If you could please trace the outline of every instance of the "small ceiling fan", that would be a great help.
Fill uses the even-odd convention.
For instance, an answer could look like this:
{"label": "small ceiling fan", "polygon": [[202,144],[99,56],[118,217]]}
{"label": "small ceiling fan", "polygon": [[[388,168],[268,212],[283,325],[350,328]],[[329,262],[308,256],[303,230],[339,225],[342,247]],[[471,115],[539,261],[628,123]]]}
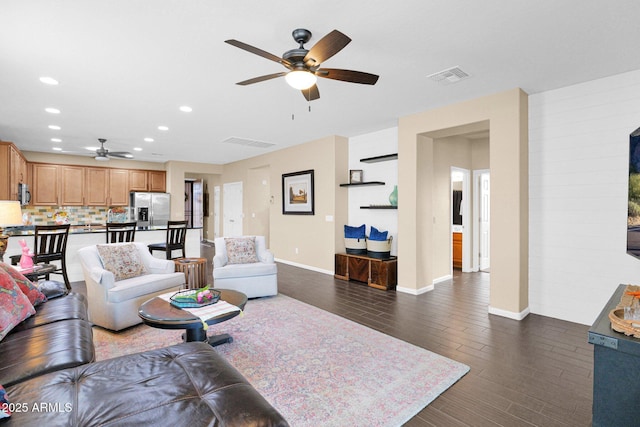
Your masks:
{"label": "small ceiling fan", "polygon": [[283,65],[288,71],[260,76],[236,83],[240,85],[248,85],[284,76],[288,84],[301,91],[304,97],[309,101],[314,100],[320,97],[318,88],[316,84],[317,77],[325,78],[353,83],[374,85],[380,76],[364,72],[329,68],[320,68],[322,63],[341,51],[351,40],[350,38],[339,31],[334,30],[322,38],[309,50],[304,48],[304,44],[308,42],[312,36],[311,32],[305,29],[297,29],[292,32],[293,39],[299,43],[299,47],[285,52],[282,58],[242,42],[232,39],[224,41],[229,44]]}
{"label": "small ceiling fan", "polygon": [[100,142],[101,146],[95,151],[95,155],[94,159],[100,161],[107,161],[111,158],[128,159],[133,159],[133,155],[128,152],[111,152],[104,148],[104,143],[108,140],[99,137],[98,141]]}

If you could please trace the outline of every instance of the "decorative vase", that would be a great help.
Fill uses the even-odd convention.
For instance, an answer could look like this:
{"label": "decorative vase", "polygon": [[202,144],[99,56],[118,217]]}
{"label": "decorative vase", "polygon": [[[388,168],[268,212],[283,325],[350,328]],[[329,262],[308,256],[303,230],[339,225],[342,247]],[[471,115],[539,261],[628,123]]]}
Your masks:
{"label": "decorative vase", "polygon": [[397,206],[398,200],[398,189],[396,184],[394,187],[394,189],[389,196],[389,201],[392,206]]}

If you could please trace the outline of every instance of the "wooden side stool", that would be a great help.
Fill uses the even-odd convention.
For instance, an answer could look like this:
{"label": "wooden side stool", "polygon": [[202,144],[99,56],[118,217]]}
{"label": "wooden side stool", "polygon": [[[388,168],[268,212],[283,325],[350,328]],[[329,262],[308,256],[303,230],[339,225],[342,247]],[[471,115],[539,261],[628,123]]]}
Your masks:
{"label": "wooden side stool", "polygon": [[174,260],[176,272],[183,272],[185,275],[185,285],[187,289],[197,289],[206,286],[207,282],[206,272],[207,272],[206,258],[178,258]]}

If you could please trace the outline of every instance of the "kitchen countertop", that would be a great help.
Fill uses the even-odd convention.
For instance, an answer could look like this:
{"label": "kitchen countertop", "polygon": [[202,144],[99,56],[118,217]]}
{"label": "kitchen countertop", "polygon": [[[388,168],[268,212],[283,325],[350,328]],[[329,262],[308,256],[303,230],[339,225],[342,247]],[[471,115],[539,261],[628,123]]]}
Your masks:
{"label": "kitchen countertop", "polygon": [[[72,224],[70,227],[69,234],[106,233],[106,226],[103,224],[93,224]],[[4,228],[4,234],[11,236],[29,236],[35,234],[35,225],[28,226],[8,227]],[[167,230],[167,226],[152,226],[144,227],[138,226],[136,228],[136,232],[141,231],[141,232],[148,231]],[[193,229],[200,229],[203,227],[193,227]]]}

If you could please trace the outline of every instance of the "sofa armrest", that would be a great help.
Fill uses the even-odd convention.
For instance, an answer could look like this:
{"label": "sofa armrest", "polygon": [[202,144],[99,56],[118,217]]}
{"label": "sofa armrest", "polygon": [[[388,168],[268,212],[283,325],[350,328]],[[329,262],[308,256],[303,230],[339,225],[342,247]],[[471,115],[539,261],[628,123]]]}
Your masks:
{"label": "sofa armrest", "polygon": [[109,289],[115,286],[115,275],[111,272],[107,270],[96,267],[92,267],[88,272],[90,279],[96,283],[102,285],[105,289]]}
{"label": "sofa armrest", "polygon": [[148,259],[147,268],[148,266],[149,273],[156,274],[162,274],[171,273],[175,272],[175,264],[173,260],[165,260],[153,257],[150,257],[153,259]]}

